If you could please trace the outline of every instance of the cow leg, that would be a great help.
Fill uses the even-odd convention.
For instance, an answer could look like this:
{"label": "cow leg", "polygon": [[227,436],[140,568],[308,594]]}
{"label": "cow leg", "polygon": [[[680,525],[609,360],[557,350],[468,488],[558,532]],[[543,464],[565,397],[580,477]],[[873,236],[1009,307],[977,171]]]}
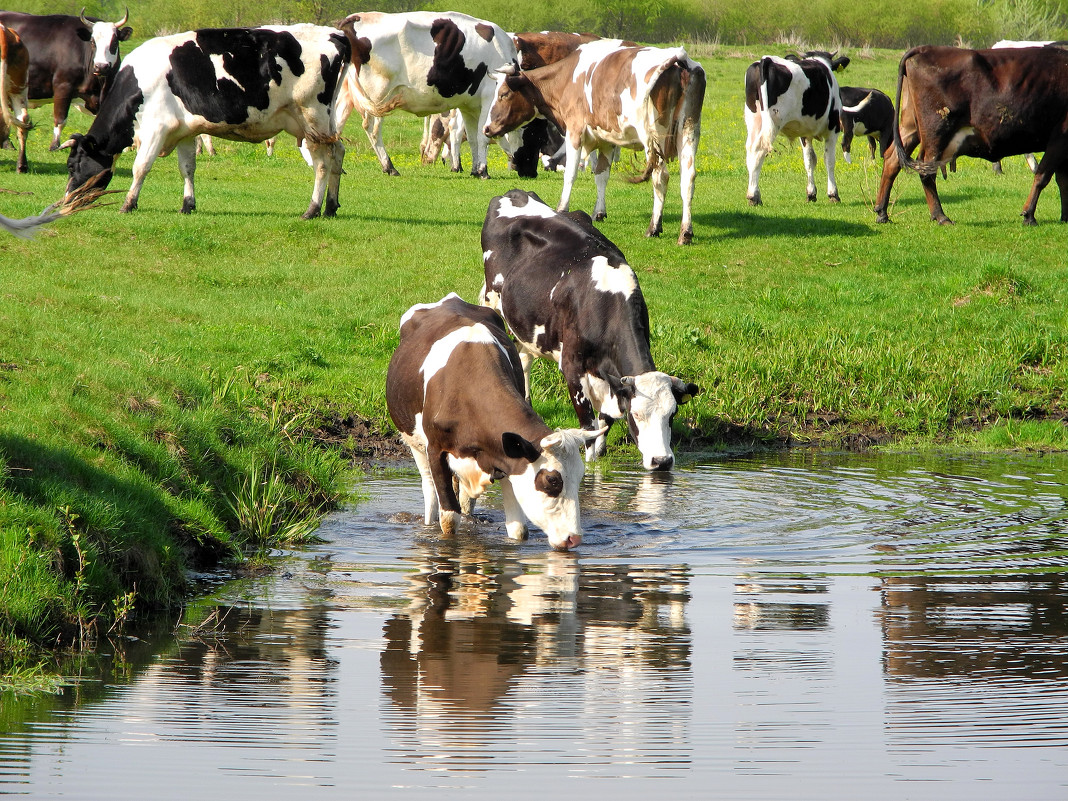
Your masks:
{"label": "cow leg", "polygon": [[580,145],[568,136],[565,140],[565,161],[563,183],[560,199],[556,211],[565,213],[569,208],[570,197],[575,179],[578,172],[580,160]]}
{"label": "cow leg", "polygon": [[594,211],[592,216],[595,221],[607,220],[606,193],[610,177],[611,165],[611,157],[600,151],[596,151],[589,157],[593,159],[592,166],[597,194]]}
{"label": "cow leg", "polygon": [[314,143],[305,139],[312,160],[315,177],[311,202],[306,212],[302,216],[304,220],[318,217],[321,211],[325,216],[334,216],[338,207],[338,195],[344,150],[340,142],[326,142]]}
{"label": "cow leg", "polygon": [[13,109],[15,118],[19,123],[16,134],[18,143],[18,149],[16,161],[16,173],[28,173],[28,161],[26,155],[26,150],[27,136],[30,125],[28,104],[24,102],[20,103],[13,98]]}
{"label": "cow leg", "polygon": [[646,237],[659,237],[662,232],[662,225],[663,211],[669,179],[669,175],[666,162],[661,158],[654,169],[652,178],[653,188],[653,206],[652,217],[646,233]]}
{"label": "cow leg", "polygon": [[442,533],[448,536],[454,535],[461,513],[461,507],[453,486],[453,474],[451,469],[448,465],[448,453],[444,452],[428,453],[429,466],[436,492],[439,509],[439,523]]}
{"label": "cow leg", "polygon": [[806,186],[806,198],[808,202],[815,202],[817,198],[816,187],[814,177],[815,169],[817,160],[812,140],[811,138],[801,138],[803,161],[807,179]]}
{"label": "cow leg", "polygon": [[421,484],[424,502],[424,525],[431,526],[438,511],[438,500],[430,465],[425,446],[418,440],[402,433],[402,437],[410,449],[421,477]]}
{"label": "cow leg", "polygon": [[[483,179],[489,179],[487,164],[487,155],[489,140],[484,131],[485,126],[488,122],[489,112],[489,104],[483,104],[478,116],[466,111],[461,111],[460,116],[468,133],[468,140],[471,150],[472,167],[471,176]],[[459,160],[461,139],[457,138],[454,157]],[[464,131],[459,131],[457,137],[461,137]],[[450,129],[458,127],[454,125]]]}
{"label": "cow leg", "polygon": [[[1054,176],[1048,165],[1048,159],[1045,155],[1040,163],[1029,194],[1024,206],[1022,213],[1024,224],[1031,225],[1036,225],[1035,213],[1039,197],[1042,192]],[[1062,194],[1062,221],[1064,218],[1064,199]],[[1058,187],[1062,185],[1058,174]]]}
{"label": "cow leg", "polygon": [[195,210],[194,176],[195,172],[197,139],[193,137],[182,141],[175,148],[180,173],[184,181],[183,204],[181,210],[183,214],[188,214]]}
{"label": "cow leg", "polygon": [[1059,190],[1061,205],[1061,211],[1060,222],[1068,222],[1068,165],[1058,169],[1055,174],[1057,185]]}
{"label": "cow leg", "polygon": [[530,377],[533,364],[537,357],[526,350],[519,349],[519,353],[521,365],[524,375],[525,398],[529,402],[531,399],[531,382]]}
{"label": "cow leg", "polygon": [[[381,168],[384,173],[391,176],[399,176],[400,174],[394,166],[382,142],[381,129],[381,118],[368,115],[363,117],[362,124],[363,129],[380,163]],[[342,130],[339,126],[336,130]]]}
{"label": "cow leg", "polygon": [[339,197],[341,177],[343,173],[344,146],[340,139],[328,145],[327,160],[328,171],[326,202],[323,212],[324,217],[335,217],[337,210],[340,206]]}
{"label": "cow leg", "polygon": [[837,133],[831,132],[825,141],[824,158],[827,175],[827,195],[829,200],[836,203],[841,201],[840,200],[835,178],[835,168],[837,141]]}
{"label": "cow leg", "polygon": [[53,138],[48,149],[54,151],[60,148],[62,141],[61,137],[69,112],[72,98],[68,91],[62,89],[53,96],[53,119],[54,123],[53,132]]}
{"label": "cow leg", "polygon": [[851,164],[851,147],[854,136],[854,126],[852,122],[847,122],[844,118],[842,121],[842,134],[841,145],[844,159],[847,164]]}
{"label": "cow leg", "polygon": [[131,212],[137,208],[139,195],[145,179],[160,151],[161,137],[157,135],[150,135],[141,141],[132,168],[133,179],[125,200],[119,211],[125,213]]}
{"label": "cow leg", "polygon": [[684,120],[677,148],[679,164],[680,184],[680,191],[682,202],[682,217],[678,245],[690,245],[693,237],[692,202],[695,190],[696,164],[696,153],[700,142],[699,111],[696,111],[696,119],[688,118]]}
{"label": "cow leg", "polygon": [[876,157],[876,140],[873,135],[869,135],[865,138],[867,138],[869,149],[870,158],[874,161]]}
{"label": "cow leg", "polygon": [[937,173],[921,174],[920,180],[924,190],[926,199],[929,209],[931,219],[941,225],[952,225],[953,221],[948,218],[944,213],[936,187]]}
{"label": "cow leg", "polygon": [[747,125],[746,158],[748,177],[747,199],[750,206],[758,206],[762,204],[761,196],[759,188],[759,180],[762,167],[768,153],[762,145],[762,135],[763,115],[750,112],[747,108],[745,114]]}
{"label": "cow leg", "polygon": [[[901,164],[896,147],[891,143],[883,154],[884,164],[874,210],[877,216],[876,223],[888,223],[890,220],[887,212],[890,194],[895,180],[901,169]],[[919,142],[919,135],[915,130],[906,134],[903,130],[901,134],[904,152],[907,156],[915,149]]]}
{"label": "cow leg", "polygon": [[500,481],[502,500],[506,521],[506,527],[509,537],[518,541],[525,541],[528,536],[528,529],[525,515],[516,497],[510,479],[506,477]]}

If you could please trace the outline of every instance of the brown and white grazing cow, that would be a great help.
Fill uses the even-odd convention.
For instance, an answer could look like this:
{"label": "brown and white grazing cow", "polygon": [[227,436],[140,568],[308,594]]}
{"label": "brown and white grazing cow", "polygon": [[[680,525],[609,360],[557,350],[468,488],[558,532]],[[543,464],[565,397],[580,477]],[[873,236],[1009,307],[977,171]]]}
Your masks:
{"label": "brown and white grazing cow", "polygon": [[[937,171],[957,156],[971,156],[992,161],[1029,152],[1044,152],[1022,212],[1025,224],[1034,224],[1039,195],[1055,175],[1061,195],[1061,221],[1068,222],[1068,51],[1056,47],[973,50],[950,47],[923,46],[909,50],[900,61],[897,91],[898,116],[894,130],[895,147],[887,151],[875,207],[878,222],[888,222],[887,206],[894,181],[903,164],[919,173],[932,220],[944,225],[952,223],[943,211],[936,187]],[[920,147],[921,161],[910,158],[915,148]]]}
{"label": "brown and white grazing cow", "polygon": [[16,172],[27,173],[26,146],[27,133],[31,126],[28,120],[28,83],[29,55],[27,49],[16,32],[0,23],[0,145],[8,146],[10,133],[12,128],[16,129],[18,144],[16,162]]}
{"label": "brown and white grazing cow", "polygon": [[759,181],[762,166],[780,133],[791,139],[801,138],[807,179],[806,194],[808,201],[815,202],[817,194],[814,175],[816,160],[813,140],[824,141],[824,159],[827,175],[827,196],[833,203],[839,200],[834,170],[838,134],[841,130],[842,103],[835,72],[848,65],[850,59],[821,51],[808,51],[801,57],[784,58],[765,56],[748,67],[745,76],[745,119],[747,127],[746,156],[749,175],[747,197],[750,206],[762,204]]}
{"label": "brown and white grazing cow", "polygon": [[[399,108],[422,117],[458,108],[467,130],[477,132],[471,139],[472,175],[487,178],[486,157],[487,139],[481,134],[494,89],[494,71],[516,62],[515,46],[506,32],[491,22],[454,12],[418,12],[393,14],[372,12],[349,15],[340,26],[355,37],[353,64],[347,72],[336,113],[337,129],[342,130],[353,108],[366,116],[381,117]],[[380,138],[366,131],[385,173],[398,175]],[[454,171],[459,171],[460,130],[456,130],[451,145]]]}
{"label": "brown and white grazing cow", "polygon": [[509,537],[525,540],[528,520],[544,531],[552,548],[564,550],[577,546],[582,538],[578,491],[584,471],[581,450],[587,441],[604,433],[573,430],[553,431],[546,425],[523,396],[523,376],[519,356],[497,313],[465,302],[453,293],[437,303],[413,305],[401,318],[399,344],[390,361],[386,381],[386,400],[390,417],[411,450],[422,478],[425,525],[431,525],[437,512],[442,533],[454,534],[460,513],[470,514],[475,500],[494,482],[500,482]]}
{"label": "brown and white grazing cow", "polygon": [[846,163],[851,163],[851,145],[855,136],[863,136],[867,137],[871,158],[875,159],[877,143],[880,158],[893,143],[893,128],[895,113],[893,103],[887,95],[877,89],[841,86],[840,95],[843,105],[841,115],[842,133],[841,146]]}
{"label": "brown and white grazing cow", "polygon": [[52,101],[54,129],[50,150],[58,149],[72,101],[83,101],[88,112],[96,113],[104,88],[114,76],[120,61],[119,43],[130,38],[133,29],[125,26],[129,16],[128,12],[116,24],[86,17],[83,10],[80,16],[55,14],[39,15],[0,10],[0,22],[19,34],[30,54],[29,85],[29,99],[33,105]]}
{"label": "brown and white grazing cow", "polygon": [[202,132],[237,141],[260,142],[284,130],[307,144],[314,164],[315,181],[310,205],[303,218],[336,214],[344,148],[333,122],[333,105],[344,69],[350,57],[350,42],[339,29],[304,24],[255,28],[205,29],[150,39],[130,53],[105,96],[97,117],[85,135],[77,134],[64,145],[70,147],[68,193],[98,174],[103,176],[101,189],[112,179],[116,159],[128,147],[137,144],[132,183],[121,210],[126,213],[136,208],[141,187],[156,158],[175,150],[184,183],[183,214],[194,210],[195,139]]}
{"label": "brown and white grazing cow", "polygon": [[[669,470],[673,464],[670,423],[678,408],[699,392],[698,386],[656,370],[651,354],[648,311],[636,277],[620,250],[593,226],[591,218],[583,212],[555,212],[535,194],[516,189],[490,201],[482,232],[485,281],[479,301],[500,311],[519,344],[528,397],[530,368],[536,357],[552,358],[560,367],[581,426],[587,431],[625,418],[647,469]],[[600,435],[587,450],[587,459],[603,454],[606,439]]]}
{"label": "brown and white grazing cow", "polygon": [[662,231],[663,208],[668,180],[667,160],[678,157],[683,211],[678,244],[690,244],[693,234],[691,211],[705,82],[704,69],[681,48],[630,47],[618,40],[598,40],[581,45],[568,56],[548,66],[516,74],[501,73],[485,133],[494,139],[541,115],[557,126],[565,137],[566,159],[563,188],[557,210],[566,211],[583,152],[596,156],[594,167],[597,195],[593,219],[607,218],[605,195],[614,150],[621,147],[645,151],[647,162],[641,181],[653,178],[654,197],[652,218],[646,236],[659,236]]}

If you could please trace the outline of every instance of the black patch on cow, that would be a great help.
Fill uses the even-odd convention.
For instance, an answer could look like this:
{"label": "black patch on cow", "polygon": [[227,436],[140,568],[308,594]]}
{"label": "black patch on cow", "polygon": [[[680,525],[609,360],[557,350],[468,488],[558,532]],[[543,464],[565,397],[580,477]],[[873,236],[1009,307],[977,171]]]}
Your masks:
{"label": "black patch on cow", "polygon": [[494,29],[489,25],[482,23],[476,23],[475,29],[479,36],[489,43],[494,39]]}
{"label": "black patch on cow", "polygon": [[534,483],[535,489],[551,497],[559,497],[563,490],[564,486],[562,476],[559,471],[555,470],[551,471],[543,469],[536,474]]}
{"label": "black patch on cow", "polygon": [[[802,115],[818,119],[828,112],[831,102],[831,79],[825,66],[822,62],[805,60],[801,65],[802,70],[811,83],[802,96]],[[828,116],[828,129],[834,131],[839,129],[838,109],[830,109]]]}
{"label": "black patch on cow", "polygon": [[537,178],[539,158],[545,145],[549,142],[548,127],[550,123],[544,119],[534,119],[522,129],[522,144],[514,153],[512,157],[512,164],[521,178],[532,179]]}
{"label": "black patch on cow", "polygon": [[442,97],[449,98],[465,92],[474,95],[488,71],[486,63],[481,63],[474,69],[468,68],[461,54],[467,38],[452,20],[441,18],[432,23],[431,36],[435,43],[434,61],[427,75],[427,85],[435,87]]}
{"label": "black patch on cow", "polygon": [[340,80],[344,64],[351,59],[351,48],[348,39],[343,35],[332,33],[329,38],[337,49],[337,54],[334,58],[330,58],[325,54],[320,55],[320,66],[321,76],[324,83],[324,90],[317,95],[318,102],[328,106],[332,103]]}
{"label": "black patch on cow", "polygon": [[762,79],[767,86],[767,107],[771,108],[775,106],[780,96],[788,91],[792,83],[792,74],[786,66],[767,59],[762,61],[763,69]]}
{"label": "black patch on cow", "polygon": [[[304,70],[299,43],[291,33],[256,29],[208,29],[197,31],[195,40],[184,43],[172,51],[167,79],[170,88],[188,110],[212,122],[238,125],[247,120],[249,106],[263,111],[270,105],[269,92],[271,81],[280,86],[283,77],[280,59],[295,76],[301,76]],[[230,77],[217,77],[211,56],[221,56],[223,68]]]}

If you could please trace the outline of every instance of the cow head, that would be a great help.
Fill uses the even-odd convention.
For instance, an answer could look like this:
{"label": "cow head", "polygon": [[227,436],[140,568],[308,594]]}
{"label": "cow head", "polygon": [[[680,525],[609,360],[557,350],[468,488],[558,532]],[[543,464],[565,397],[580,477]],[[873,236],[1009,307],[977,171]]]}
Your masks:
{"label": "cow head", "polygon": [[671,448],[671,422],[679,406],[688,402],[700,391],[698,386],[658,371],[651,371],[640,375],[620,377],[609,375],[605,377],[621,413],[626,415],[630,433],[642,455],[644,468],[652,470],[667,470],[673,466],[674,458]]}
{"label": "cow head", "polygon": [[[805,59],[814,59],[826,62],[833,72],[837,72],[845,69],[851,61],[848,57],[837,57],[837,51],[830,53],[826,51],[806,51],[803,57]],[[802,60],[795,56],[787,56],[788,59],[797,62]]]}
{"label": "cow head", "polygon": [[485,135],[490,138],[496,138],[525,124],[537,116],[537,110],[532,99],[536,91],[529,78],[516,70],[509,70],[498,71],[496,92],[487,117],[487,123],[484,129]]}
{"label": "cow head", "polygon": [[522,470],[507,477],[516,500],[526,517],[545,532],[551,546],[558,550],[567,550],[578,545],[582,539],[578,492],[585,468],[581,452],[587,443],[605,433],[606,428],[599,431],[559,430],[534,443],[515,433],[507,432],[501,436],[505,455],[521,464]]}
{"label": "cow head", "polygon": [[77,29],[78,36],[84,41],[92,43],[92,71],[94,76],[100,77],[108,74],[116,69],[119,62],[119,42],[128,40],[132,34],[132,28],[124,26],[128,19],[128,8],[122,19],[115,23],[111,23],[87,18],[83,7],[79,19],[85,27]]}
{"label": "cow head", "polygon": [[92,179],[96,179],[94,185],[102,190],[109,184],[113,174],[114,156],[104,154],[94,138],[88,135],[75,134],[60,146],[61,149],[70,149],[67,165],[69,177],[66,191],[68,195]]}

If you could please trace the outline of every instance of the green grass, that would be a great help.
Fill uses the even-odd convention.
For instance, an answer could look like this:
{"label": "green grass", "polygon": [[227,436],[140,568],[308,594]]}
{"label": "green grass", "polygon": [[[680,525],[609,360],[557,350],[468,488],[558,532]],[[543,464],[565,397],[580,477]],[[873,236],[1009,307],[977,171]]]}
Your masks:
{"label": "green grass", "polygon": [[[473,301],[483,280],[479,231],[490,197],[521,185],[555,204],[562,184],[558,174],[521,182],[494,148],[488,182],[417,164],[421,120],[398,113],[383,125],[400,178],[384,177],[356,125],[351,125],[339,217],[302,222],[313,178],[289,139],[268,160],[262,147],[219,142],[219,156],[198,161],[196,214],[180,216],[181,182],[174,158],[157,160],[134,214],[120,215],[116,204],[60,221],[31,241],[0,238],[0,630],[49,644],[103,635],[134,597],[141,608],[176,604],[187,569],[310,535],[308,522],[339,499],[346,479],[341,450],[315,446],[313,433],[322,422],[356,413],[389,432],[383,381],[400,315],[413,303],[437,300],[452,290]],[[709,73],[691,248],[677,247],[677,175],[670,186],[663,239],[645,240],[652,188],[612,179],[603,231],[620,246],[638,275],[651,310],[656,364],[703,387],[676,420],[677,432],[709,448],[737,442],[738,434],[756,441],[908,443],[911,447],[1064,448],[1068,373],[1068,270],[1055,186],[1045,192],[1034,229],[1017,218],[1031,180],[1021,159],[1007,161],[1004,176],[994,176],[987,163],[965,160],[940,188],[953,228],[930,223],[917,176],[902,173],[895,188],[890,225],[875,225],[872,208],[880,170],[858,142],[856,165],[837,164],[842,204],[806,203],[800,150],[783,139],[764,167],[762,208],[747,207],[741,88],[745,66],[762,50],[722,47],[699,51]],[[25,217],[62,196],[66,154],[47,152],[50,107],[37,110],[30,145],[31,175],[15,175],[9,150],[0,154],[1,214]],[[534,406],[556,427],[575,422],[554,367],[543,363],[535,370]],[[898,52],[857,53],[841,81],[893,91]],[[592,209],[595,188],[588,174],[578,180],[571,208]],[[132,155],[122,156],[112,189],[127,189]],[[634,457],[616,430],[610,452]],[[91,118],[75,114],[70,130],[86,130]]]}

